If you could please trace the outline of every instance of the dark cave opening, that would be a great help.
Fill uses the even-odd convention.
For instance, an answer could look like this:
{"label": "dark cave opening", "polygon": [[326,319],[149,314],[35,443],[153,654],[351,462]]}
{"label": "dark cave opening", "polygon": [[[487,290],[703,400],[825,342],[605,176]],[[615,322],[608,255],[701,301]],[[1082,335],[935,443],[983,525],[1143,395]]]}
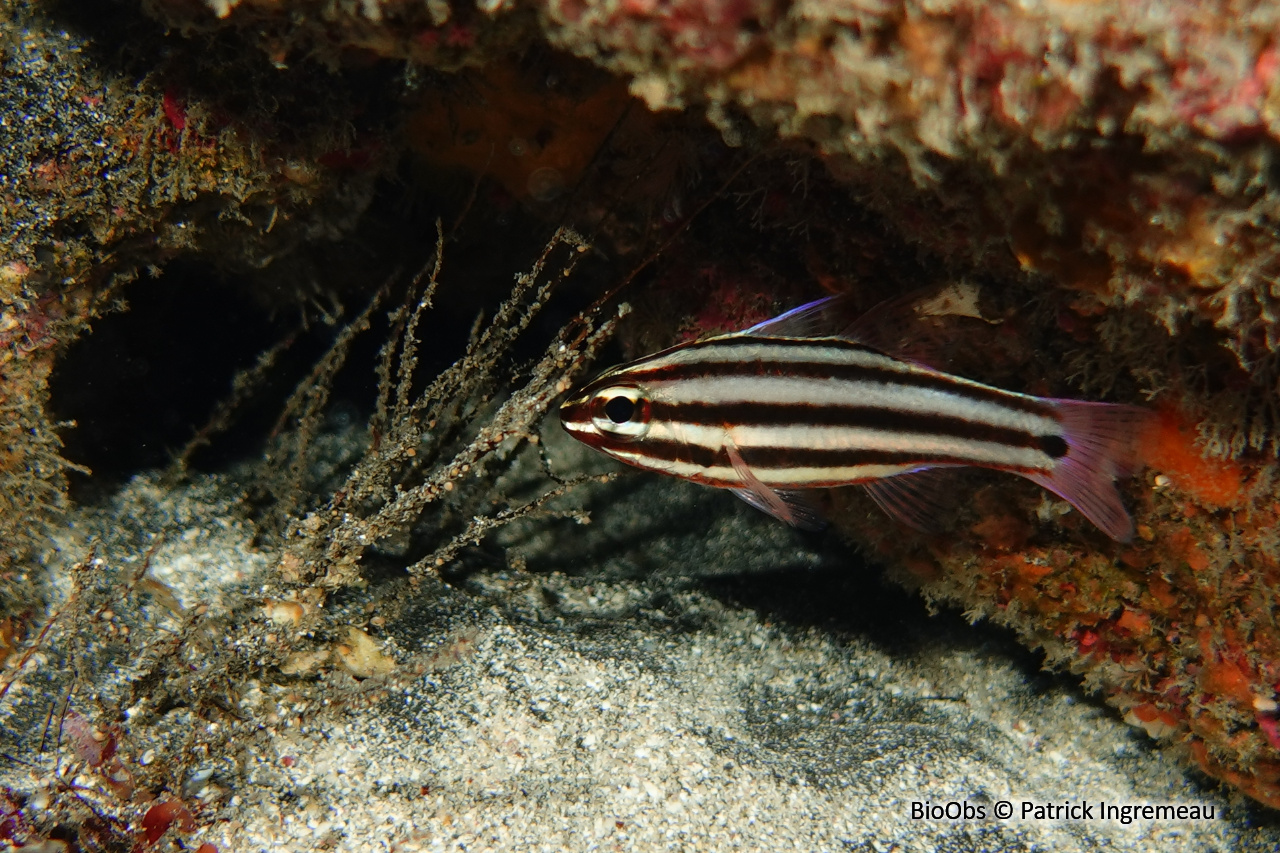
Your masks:
{"label": "dark cave opening", "polygon": [[[289,396],[321,357],[340,328],[359,314],[380,284],[389,288],[367,331],[355,337],[345,364],[335,375],[327,408],[331,418],[362,421],[372,412],[376,391],[375,361],[389,331],[387,314],[403,299],[416,261],[403,262],[388,278],[378,270],[359,276],[335,263],[326,270],[325,256],[350,252],[350,243],[335,243],[311,261],[327,279],[321,295],[306,301],[287,268],[269,278],[238,279],[197,254],[172,261],[160,274],[143,274],[122,289],[127,308],[97,318],[60,358],[50,381],[50,416],[75,424],[62,430],[65,459],[90,469],[92,476],[71,475],[72,499],[84,503],[105,497],[138,472],[168,466],[231,394],[235,376],[252,367],[269,348],[292,338],[262,382],[234,411],[230,427],[190,457],[194,469],[214,472],[259,455]],[[444,272],[421,330],[416,389],[461,355],[475,319],[492,314],[516,274],[528,269],[545,239],[538,228],[517,228],[522,236],[495,247],[490,234],[464,235],[444,247]],[[511,369],[535,360],[557,330],[589,302],[592,288],[572,279],[557,298],[553,298],[509,353]],[[580,277],[598,282],[609,277],[588,259]],[[260,290],[272,278],[291,281],[268,295]],[[422,244],[399,253],[422,255]],[[378,266],[391,267],[385,256]]]}
{"label": "dark cave opening", "polygon": [[[229,393],[234,374],[253,365],[261,353],[290,334],[296,318],[272,317],[242,290],[227,285],[222,276],[197,258],[173,261],[160,275],[143,274],[122,291],[129,308],[102,316],[66,350],[52,377],[50,408],[56,418],[76,423],[62,431],[65,458],[92,470],[92,478],[73,476],[73,496],[81,501],[102,489],[112,488],[139,470],[166,466]],[[218,467],[247,452],[254,437],[260,437],[274,416],[263,402],[289,393],[300,350],[314,350],[318,344],[295,344],[229,434],[195,458],[198,465]]]}

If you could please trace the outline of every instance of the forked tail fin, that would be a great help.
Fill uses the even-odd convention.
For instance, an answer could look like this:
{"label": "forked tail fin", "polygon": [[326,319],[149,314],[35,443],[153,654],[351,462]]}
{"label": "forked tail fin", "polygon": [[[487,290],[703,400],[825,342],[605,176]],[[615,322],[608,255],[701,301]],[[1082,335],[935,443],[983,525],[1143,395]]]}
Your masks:
{"label": "forked tail fin", "polygon": [[1113,539],[1123,542],[1133,538],[1133,523],[1120,498],[1115,482],[1117,478],[1128,476],[1141,467],[1141,443],[1154,418],[1153,412],[1139,407],[1061,399],[1048,400],[1055,406],[1061,419],[1067,450],[1052,472],[1026,475],[1033,481],[1063,498]]}

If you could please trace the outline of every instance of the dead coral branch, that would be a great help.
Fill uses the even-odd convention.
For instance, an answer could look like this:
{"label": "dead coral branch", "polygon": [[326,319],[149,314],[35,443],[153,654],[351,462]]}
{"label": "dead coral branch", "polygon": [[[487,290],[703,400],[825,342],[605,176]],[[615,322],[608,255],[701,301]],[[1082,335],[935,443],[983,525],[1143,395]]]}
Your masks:
{"label": "dead coral branch", "polygon": [[[391,334],[379,357],[377,406],[370,424],[371,446],[327,504],[291,525],[293,534],[281,562],[281,574],[291,582],[318,579],[324,586],[337,587],[357,581],[359,562],[368,547],[407,537],[424,542],[409,555],[414,571],[443,564],[493,529],[528,514],[548,512],[547,504],[577,483],[554,481],[539,487],[538,494],[512,503],[492,488],[493,466],[508,465],[519,450],[537,441],[538,428],[554,398],[570,386],[573,377],[612,333],[616,319],[598,320],[596,308],[587,310],[559,331],[516,389],[510,365],[510,350],[560,283],[567,279],[588,246],[574,230],[559,229],[529,272],[517,275],[512,290],[487,325],[477,322],[463,355],[417,393],[413,392],[421,325],[439,282],[443,236],[439,237],[433,270],[414,281],[403,305],[390,313]],[[312,376],[312,385],[324,385],[332,375],[332,366]],[[324,390],[303,388],[299,398],[323,398]]]}

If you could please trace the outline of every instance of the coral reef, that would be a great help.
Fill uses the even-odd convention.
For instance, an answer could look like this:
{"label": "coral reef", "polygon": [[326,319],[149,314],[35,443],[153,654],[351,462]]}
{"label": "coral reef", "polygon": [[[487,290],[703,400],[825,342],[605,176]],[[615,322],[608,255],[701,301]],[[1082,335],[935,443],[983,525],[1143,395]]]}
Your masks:
{"label": "coral reef", "polygon": [[[860,539],[899,568],[901,578],[933,600],[961,603],[972,618],[985,617],[1016,628],[1027,643],[1044,649],[1049,660],[1081,674],[1133,723],[1195,762],[1200,768],[1274,807],[1280,807],[1280,744],[1275,725],[1280,678],[1276,665],[1280,634],[1275,617],[1280,580],[1275,488],[1257,466],[1206,462],[1195,444],[1193,427],[1174,412],[1166,412],[1148,437],[1150,467],[1132,490],[1139,537],[1127,546],[1104,542],[1064,505],[1043,494],[989,478],[972,477],[960,488],[973,494],[971,505],[958,509],[949,535],[908,542],[885,532],[878,511],[851,495],[840,495],[841,517]],[[1066,535],[1046,532],[1056,526],[1066,527]]]}
{"label": "coral reef", "polygon": [[[1165,402],[1141,440],[1146,471],[1124,485],[1139,533],[1131,544],[1112,543],[1058,498],[1010,477],[978,473],[952,475],[946,501],[941,534],[904,536],[859,489],[834,490],[827,511],[842,531],[890,566],[899,580],[936,602],[960,605],[972,619],[988,619],[1014,628],[1028,645],[1043,649],[1049,662],[1076,671],[1129,721],[1210,775],[1280,809],[1280,738],[1278,734],[1280,627],[1276,618],[1280,579],[1276,469],[1270,458],[1206,459],[1193,418],[1173,402]],[[1063,303],[1048,300],[1033,308],[1010,291],[997,291],[982,298],[982,318],[948,317],[943,337],[953,355],[940,365],[986,381],[1048,395],[1068,395],[1074,361],[1053,357],[1063,329]],[[706,331],[717,332],[725,316],[754,320],[769,279],[737,272],[737,288],[685,288],[698,298],[688,316],[707,323]],[[671,297],[655,288],[646,299],[664,305]],[[650,318],[662,315],[641,303],[636,313]],[[631,334],[652,338],[654,330],[634,329]]]}
{"label": "coral reef", "polygon": [[[632,77],[632,89],[656,109],[702,104],[733,133],[735,109],[784,134],[813,140],[837,173],[865,186],[888,183],[870,172],[908,173],[923,190],[912,203],[893,198],[880,205],[909,233],[940,250],[973,256],[991,235],[1007,241],[1021,266],[1051,274],[1065,286],[1098,294],[1107,302],[1138,302],[1172,327],[1186,315],[1222,325],[1243,343],[1256,332],[1268,348],[1273,343],[1267,222],[1275,220],[1275,191],[1270,178],[1271,141],[1280,129],[1272,105],[1277,63],[1270,41],[1275,11],[1266,3],[1170,3],[1157,9],[1123,4],[1034,4],[800,3],[783,12],[769,3],[690,2],[623,4],[557,0],[547,5],[551,39]],[[961,204],[967,208],[969,233],[926,227],[954,220]],[[942,201],[939,213],[922,209]]]}
{"label": "coral reef", "polygon": [[[1087,675],[1131,720],[1185,752],[1203,769],[1280,808],[1280,738],[1276,737],[1277,645],[1274,519],[1275,378],[1276,147],[1274,9],[1266,4],[1167,4],[1158,10],[1125,4],[797,4],[782,14],[770,3],[609,4],[566,0],[547,4],[552,40],[630,76],[632,90],[657,109],[701,105],[730,139],[742,135],[742,116],[816,144],[828,168],[908,237],[957,268],[972,265],[1004,280],[1076,291],[1073,300],[1050,297],[1059,329],[1006,329],[1034,349],[1067,332],[1081,342],[1073,359],[1115,398],[1145,391],[1166,413],[1151,450],[1139,517],[1144,542],[1119,550],[1081,534],[1046,536],[1031,511],[1016,511],[985,487],[957,534],[921,550],[879,530],[878,516],[852,513],[850,525],[896,564],[924,573],[926,593],[1018,627],[1027,640]],[[1013,379],[1018,387],[1066,392],[1071,383],[1038,358]],[[1199,437],[1235,462],[1204,462]]]}
{"label": "coral reef", "polygon": [[94,33],[62,8],[21,1],[5,5],[0,22],[6,45],[0,95],[0,141],[5,151],[0,228],[6,236],[0,274],[0,406],[4,410],[0,485],[6,501],[0,519],[6,561],[20,556],[47,534],[47,521],[63,502],[67,464],[59,459],[57,435],[45,412],[48,379],[59,349],[119,300],[119,287],[141,268],[160,264],[181,253],[206,252],[232,267],[253,268],[303,242],[346,229],[367,203],[375,167],[359,175],[324,165],[325,159],[352,150],[359,126],[345,88],[318,81],[312,70],[271,72],[270,97],[266,97],[265,60],[245,68],[227,62],[225,46],[177,57],[164,55],[164,37],[155,26],[124,16],[131,45],[104,61],[118,32]]}
{"label": "coral reef", "polygon": [[[913,287],[959,278],[982,283],[987,324],[951,338],[956,372],[1031,393],[1150,403],[1161,415],[1147,442],[1149,471],[1127,486],[1140,538],[1114,546],[1032,486],[970,476],[945,536],[922,540],[888,534],[881,516],[854,491],[831,496],[836,523],[929,597],[1008,625],[1099,691],[1128,719],[1214,777],[1280,809],[1280,632],[1276,626],[1280,339],[1276,293],[1280,70],[1272,35],[1280,13],[1267,3],[991,3],[546,0],[542,3],[151,1],[114,7],[126,13],[114,30],[76,3],[13,2],[4,7],[4,257],[0,259],[0,478],[5,652],[31,648],[51,593],[32,556],[62,507],[67,469],[48,410],[47,385],[67,345],[125,297],[134,271],[184,256],[239,273],[265,309],[332,319],[347,305],[371,306],[354,327],[379,322],[371,296],[397,264],[420,262],[423,238],[390,225],[428,206],[472,260],[568,222],[620,268],[584,300],[616,287],[636,307],[622,341],[633,353],[749,323],[824,291],[851,292],[863,307]],[[557,381],[599,342],[566,336],[567,360],[537,373],[528,399],[480,368],[520,347],[509,334],[535,322],[515,301],[500,309],[502,322],[445,385],[465,398],[468,428],[442,438],[402,415],[449,406],[414,370],[416,351],[438,363],[433,336],[416,337],[417,308],[400,312],[382,366],[378,431],[344,491],[296,490],[355,331],[343,332],[273,439],[278,471],[251,488],[262,543],[281,535],[283,518],[313,512],[275,567],[294,584],[331,589],[369,582],[360,533],[384,540],[384,559],[449,564],[476,535],[472,510],[493,493],[450,505],[448,536],[427,548],[411,531],[475,457],[496,451],[503,431],[528,438]],[[377,678],[388,666],[359,627],[338,626],[320,658],[267,657],[300,678],[335,660],[353,678]],[[480,280],[493,271],[478,260],[469,302],[449,316],[464,325],[507,295]],[[148,832],[183,831],[185,794],[153,783],[177,798],[147,823]],[[327,601],[325,591],[271,605],[280,619]],[[89,766],[111,778],[112,757],[73,736]],[[549,51],[546,43],[571,52],[614,77]],[[484,417],[514,417],[487,434]]]}
{"label": "coral reef", "polygon": [[246,0],[143,0],[143,5],[158,18],[191,32],[231,28],[242,30],[273,62],[283,66],[301,55],[320,55],[336,63],[360,54],[406,58],[427,67],[449,71],[480,64],[524,46],[534,31],[535,15],[504,0],[460,4],[446,0],[427,0],[421,3],[398,0],[366,0],[336,3],[323,0],[293,0],[286,2]]}

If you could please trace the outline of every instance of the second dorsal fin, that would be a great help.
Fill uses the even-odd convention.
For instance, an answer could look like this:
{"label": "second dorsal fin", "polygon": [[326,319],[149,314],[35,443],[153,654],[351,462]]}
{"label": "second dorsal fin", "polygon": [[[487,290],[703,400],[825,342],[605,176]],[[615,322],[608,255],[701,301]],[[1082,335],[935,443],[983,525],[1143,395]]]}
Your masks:
{"label": "second dorsal fin", "polygon": [[985,319],[978,306],[979,290],[975,284],[955,283],[949,285],[921,288],[882,302],[853,319],[852,296],[847,294],[828,297],[803,305],[743,330],[737,334],[796,338],[839,337],[859,343],[894,357],[934,366],[945,359],[941,356],[950,339],[943,327],[944,321],[958,317]]}

